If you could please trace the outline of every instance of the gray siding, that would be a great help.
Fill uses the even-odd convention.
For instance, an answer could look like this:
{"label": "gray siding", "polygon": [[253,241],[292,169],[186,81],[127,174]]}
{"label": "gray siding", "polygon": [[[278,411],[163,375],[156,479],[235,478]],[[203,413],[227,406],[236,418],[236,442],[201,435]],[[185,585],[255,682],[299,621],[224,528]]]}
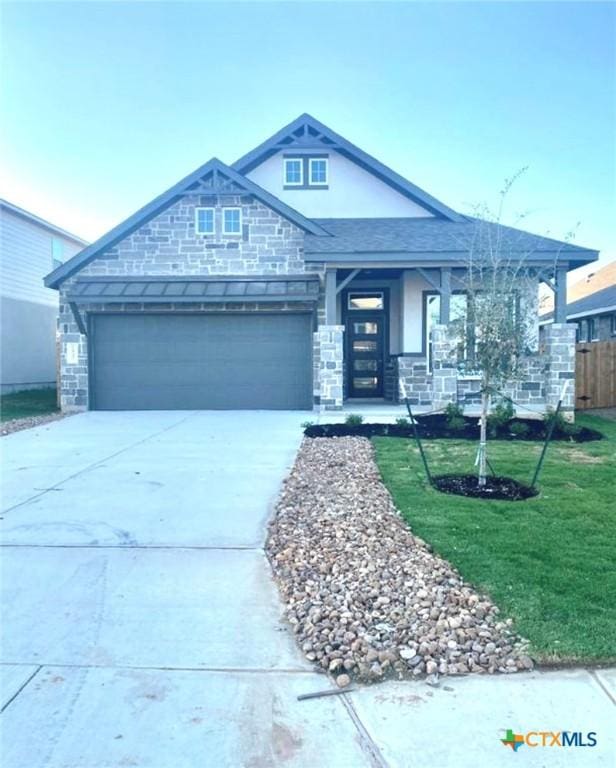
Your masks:
{"label": "gray siding", "polygon": [[82,249],[80,245],[14,213],[2,207],[0,211],[0,302],[2,306],[2,318],[0,338],[1,355],[0,366],[0,387],[2,391],[11,391],[38,386],[56,385],[56,323],[58,312],[58,292],[43,286],[43,278],[53,268],[52,241],[56,239],[62,243],[63,259],[66,260]]}

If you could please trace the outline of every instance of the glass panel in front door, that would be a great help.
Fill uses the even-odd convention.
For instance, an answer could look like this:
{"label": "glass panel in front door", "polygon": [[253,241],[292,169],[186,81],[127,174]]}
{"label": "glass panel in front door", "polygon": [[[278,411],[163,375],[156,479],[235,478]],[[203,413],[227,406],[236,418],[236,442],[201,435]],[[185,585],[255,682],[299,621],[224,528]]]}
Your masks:
{"label": "glass panel in front door", "polygon": [[355,311],[348,327],[348,397],[383,397],[383,383],[384,321],[383,316],[375,316],[374,312],[363,316],[359,311]]}

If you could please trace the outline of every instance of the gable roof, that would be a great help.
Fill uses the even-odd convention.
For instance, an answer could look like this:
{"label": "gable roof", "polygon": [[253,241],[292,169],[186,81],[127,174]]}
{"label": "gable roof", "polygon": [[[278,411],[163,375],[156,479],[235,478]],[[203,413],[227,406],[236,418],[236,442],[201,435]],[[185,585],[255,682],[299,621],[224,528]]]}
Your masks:
{"label": "gable roof", "polygon": [[[616,285],[612,285],[601,290],[582,298],[567,304],[566,313],[567,319],[573,319],[616,311]],[[553,320],[553,311],[540,316],[540,321],[543,323]]]}
{"label": "gable roof", "polygon": [[48,231],[72,242],[78,245],[87,246],[87,241],[59,227],[4,199],[0,199],[0,209],[3,209]]}
{"label": "gable roof", "polygon": [[269,157],[284,149],[313,148],[317,147],[322,151],[325,147],[334,150],[368,171],[404,196],[424,207],[435,216],[452,221],[459,221],[462,217],[456,212],[323,124],[310,115],[305,113],[290,123],[264,142],[233,163],[233,168],[245,175]]}
{"label": "gable roof", "polygon": [[316,219],[317,223],[331,234],[329,238],[305,236],[305,256],[308,261],[357,260],[374,256],[389,259],[432,256],[441,260],[464,258],[477,235],[477,227],[498,229],[498,233],[504,252],[552,260],[556,256],[562,261],[575,262],[574,267],[598,259],[598,252],[506,226],[483,221],[464,215],[461,221],[454,222],[438,218]]}
{"label": "gable roof", "polygon": [[307,218],[259,186],[216,158],[213,158],[157,197],[135,213],[45,277],[45,286],[57,289],[61,283],[99,255],[103,251],[112,247],[167,208],[187,193],[202,194],[212,194],[216,192],[250,194],[306,232],[315,235],[329,235],[317,223]]}

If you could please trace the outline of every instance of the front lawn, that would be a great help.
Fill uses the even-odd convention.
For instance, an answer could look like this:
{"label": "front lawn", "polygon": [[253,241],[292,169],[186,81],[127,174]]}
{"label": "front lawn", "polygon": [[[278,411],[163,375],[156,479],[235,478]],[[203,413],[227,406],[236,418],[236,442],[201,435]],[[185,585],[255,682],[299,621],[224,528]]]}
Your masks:
{"label": "front lawn", "polygon": [[55,388],[29,390],[7,394],[0,396],[0,421],[4,422],[12,420],[55,413],[59,410],[57,405]]}
{"label": "front lawn", "polygon": [[[429,486],[414,441],[376,436],[373,440],[380,472],[397,505],[414,532],[457,567],[465,579],[488,593],[506,616],[514,618],[516,630],[531,643],[532,654],[542,663],[614,662],[616,654],[616,423],[584,414],[576,422],[603,432],[609,439],[581,444],[551,443],[540,479],[540,496],[518,502],[477,500],[440,493]],[[496,473],[529,483],[541,449],[541,443],[492,441],[489,456]],[[460,440],[424,441],[432,473],[473,472],[476,442]]]}

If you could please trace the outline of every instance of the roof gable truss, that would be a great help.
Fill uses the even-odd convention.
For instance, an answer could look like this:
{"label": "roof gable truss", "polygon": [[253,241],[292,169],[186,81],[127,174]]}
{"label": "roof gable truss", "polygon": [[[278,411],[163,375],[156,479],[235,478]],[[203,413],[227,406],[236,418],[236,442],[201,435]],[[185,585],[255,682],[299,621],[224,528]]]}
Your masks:
{"label": "roof gable truss", "polygon": [[278,152],[291,149],[314,149],[319,150],[332,149],[356,164],[390,186],[404,196],[430,211],[434,216],[455,221],[463,220],[462,216],[379,161],[324,125],[308,114],[304,114],[235,162],[232,167],[242,174],[248,173],[267,159]]}

